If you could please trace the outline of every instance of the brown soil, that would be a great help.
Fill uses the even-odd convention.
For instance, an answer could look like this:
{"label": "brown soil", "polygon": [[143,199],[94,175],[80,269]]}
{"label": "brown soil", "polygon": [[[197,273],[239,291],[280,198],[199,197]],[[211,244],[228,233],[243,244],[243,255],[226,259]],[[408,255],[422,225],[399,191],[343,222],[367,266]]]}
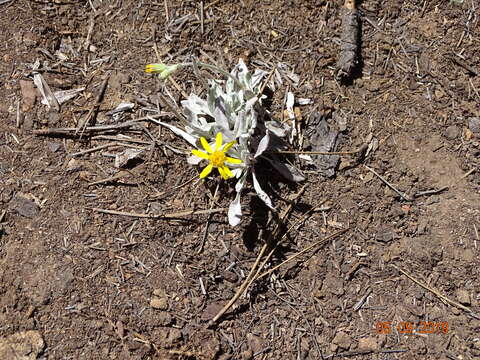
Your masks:
{"label": "brown soil", "polygon": [[[341,1],[205,1],[203,34],[197,1],[103,1],[0,1],[0,358],[5,359],[313,359],[348,357],[358,359],[472,359],[480,358],[480,321],[479,244],[480,219],[479,132],[474,119],[480,116],[480,40],[477,1],[390,1],[366,0],[361,3],[361,63],[352,83],[344,86],[335,80],[334,67],[339,55]],[[271,111],[281,115],[283,95],[288,88],[298,97],[314,99],[314,105],[301,106],[303,132],[309,127],[306,120],[313,111],[333,112],[347,122],[340,150],[348,151],[369,143],[374,148],[359,162],[345,155],[334,178],[324,179],[299,163],[308,176],[304,193],[295,203],[285,228],[296,223],[312,207],[324,207],[291,230],[287,241],[266,266],[271,267],[333,232],[349,228],[346,233],[303,255],[256,282],[214,328],[206,325],[234,294],[255,261],[263,242],[257,230],[267,234],[274,226],[266,221],[267,212],[250,190],[243,199],[247,214],[239,228],[230,228],[224,212],[171,219],[145,219],[97,212],[94,208],[137,213],[164,213],[227,207],[234,193],[230,184],[220,183],[217,200],[211,202],[219,180],[196,181],[198,170],[163,144],[188,148],[180,139],[155,125],[112,131],[109,136],[127,135],[140,141],[73,156],[72,154],[114,141],[85,134],[82,138],[37,136],[33,130],[74,126],[89,113],[108,73],[108,84],[96,118],[96,125],[115,123],[107,113],[123,101],[134,101],[136,107],[117,122],[146,116],[145,107],[156,109],[163,83],[143,72],[144,65],[157,60],[154,44],[161,58],[171,63],[192,55],[233,66],[241,55],[255,68],[255,60],[291,65],[302,80],[297,88],[287,83],[276,91]],[[49,111],[33,86],[31,66],[37,59],[52,70],[41,73],[53,91],[86,86],[85,92],[61,106],[60,112]],[[122,152],[127,144],[145,148],[142,159],[114,180],[93,185],[89,184],[118,174],[112,155]],[[277,209],[284,210],[300,187],[274,180],[270,184]],[[409,197],[424,191],[446,189],[404,201],[365,166],[371,168]],[[192,77],[186,71],[174,77],[187,94],[193,89]],[[414,282],[399,269],[457,304],[450,303]],[[420,321],[449,326],[429,334]],[[378,334],[378,322],[391,322],[391,329]],[[405,334],[405,323],[420,324],[412,334]],[[182,95],[168,82],[173,97],[180,101]],[[152,147],[146,128],[158,144]]]}

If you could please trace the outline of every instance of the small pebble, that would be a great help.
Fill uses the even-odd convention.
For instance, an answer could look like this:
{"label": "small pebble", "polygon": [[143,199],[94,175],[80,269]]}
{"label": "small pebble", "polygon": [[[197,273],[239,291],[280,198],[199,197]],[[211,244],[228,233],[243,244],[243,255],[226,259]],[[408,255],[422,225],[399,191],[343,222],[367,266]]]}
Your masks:
{"label": "small pebble", "polygon": [[460,130],[457,126],[453,125],[452,125],[448,127],[447,128],[444,133],[444,136],[449,140],[453,140],[457,138],[460,134]]}
{"label": "small pebble", "polygon": [[360,338],[358,342],[358,349],[361,350],[369,350],[374,351],[379,350],[379,345],[376,338],[372,337],[367,337],[365,338]]}
{"label": "small pebble", "polygon": [[347,350],[351,347],[352,340],[351,336],[346,333],[342,331],[341,331],[337,333],[332,341],[332,345],[333,343],[342,349]]}
{"label": "small pebble", "polygon": [[468,119],[468,127],[472,132],[476,134],[480,134],[480,118],[478,117],[472,117]]}
{"label": "small pebble", "polygon": [[471,301],[469,292],[467,290],[463,289],[458,289],[456,294],[457,296],[458,301],[462,304],[467,306],[471,305]]}
{"label": "small pebble", "polygon": [[159,297],[154,296],[150,301],[150,306],[156,309],[162,310],[166,310],[168,308],[167,299],[164,297],[161,298]]}

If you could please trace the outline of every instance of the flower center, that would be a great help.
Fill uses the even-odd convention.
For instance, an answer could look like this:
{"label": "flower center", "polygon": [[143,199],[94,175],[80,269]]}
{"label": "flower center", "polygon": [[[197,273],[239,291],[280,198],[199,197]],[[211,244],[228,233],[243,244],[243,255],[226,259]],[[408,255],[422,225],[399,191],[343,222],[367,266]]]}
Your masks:
{"label": "flower center", "polygon": [[222,151],[214,151],[209,157],[210,162],[214,167],[218,167],[223,165],[225,161],[226,156],[225,155]]}

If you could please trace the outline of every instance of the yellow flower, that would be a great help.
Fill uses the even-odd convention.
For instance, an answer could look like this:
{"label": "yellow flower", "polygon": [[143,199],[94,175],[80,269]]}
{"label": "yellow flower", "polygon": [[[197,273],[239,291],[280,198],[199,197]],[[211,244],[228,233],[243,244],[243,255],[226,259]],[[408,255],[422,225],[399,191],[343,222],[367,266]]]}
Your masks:
{"label": "yellow flower", "polygon": [[200,138],[201,143],[206,152],[201,151],[194,149],[192,151],[193,154],[198,157],[204,159],[209,160],[209,164],[204,168],[200,174],[200,178],[204,178],[210,174],[214,167],[218,169],[218,171],[222,177],[226,180],[234,176],[230,170],[225,163],[236,164],[241,164],[242,160],[234,158],[228,157],[225,153],[237,142],[235,141],[229,142],[222,147],[222,133],[217,133],[216,138],[215,150],[213,151],[206,139],[203,137]]}
{"label": "yellow flower", "polygon": [[155,64],[147,64],[145,68],[145,72],[150,73],[159,73],[161,78],[164,79],[168,77],[180,67],[180,64],[171,65],[167,65],[162,63],[159,63]]}

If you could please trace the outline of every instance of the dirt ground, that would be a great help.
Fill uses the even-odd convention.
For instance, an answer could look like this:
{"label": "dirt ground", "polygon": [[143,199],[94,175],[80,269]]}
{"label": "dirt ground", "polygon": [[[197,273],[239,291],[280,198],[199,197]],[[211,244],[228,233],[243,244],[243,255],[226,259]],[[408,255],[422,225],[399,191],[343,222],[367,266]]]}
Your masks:
{"label": "dirt ground", "polygon": [[[361,2],[361,55],[352,83],[342,84],[334,78],[341,31],[340,1],[311,0],[283,1],[206,1],[192,1],[12,0],[0,3],[0,359],[480,359],[480,237],[480,60],[479,5],[476,0],[452,1],[392,1],[366,0]],[[346,232],[306,252],[255,282],[214,327],[208,323],[238,290],[253,265],[266,236],[274,227],[250,183],[242,201],[246,214],[240,227],[230,227],[224,209],[234,197],[233,186],[216,178],[198,181],[198,168],[186,164],[185,157],[170,148],[188,149],[188,145],[169,131],[150,122],[98,133],[39,135],[38,129],[75,128],[87,117],[94,120],[89,126],[111,125],[167,111],[162,121],[177,123],[158,93],[178,101],[199,86],[187,70],[173,76],[180,89],[144,72],[144,65],[160,58],[173,64],[194,55],[206,62],[215,61],[231,69],[242,56],[251,68],[285,63],[301,78],[298,84],[288,80],[275,91],[270,111],[281,119],[286,90],[314,102],[300,107],[297,114],[302,133],[307,135],[309,114],[319,110],[336,127],[334,119],[346,121],[339,150],[348,151],[368,145],[366,157],[342,156],[334,178],[323,178],[299,159],[297,163],[307,175],[307,181],[297,185],[284,182],[264,166],[262,176],[279,212],[293,204],[291,214],[284,220],[288,238],[266,265],[266,270],[341,229]],[[52,91],[86,88],[56,110],[41,103],[41,96],[33,84],[32,65],[39,60],[39,71]],[[123,171],[114,166],[115,155],[129,148],[144,149],[140,159]],[[121,214],[170,214],[192,210],[221,209],[212,213],[152,219]],[[122,102],[133,102],[134,108],[117,116],[108,113]],[[96,98],[106,83],[105,93],[95,112]],[[304,192],[295,201],[291,200],[305,184]],[[400,192],[393,191],[378,175]]]}

